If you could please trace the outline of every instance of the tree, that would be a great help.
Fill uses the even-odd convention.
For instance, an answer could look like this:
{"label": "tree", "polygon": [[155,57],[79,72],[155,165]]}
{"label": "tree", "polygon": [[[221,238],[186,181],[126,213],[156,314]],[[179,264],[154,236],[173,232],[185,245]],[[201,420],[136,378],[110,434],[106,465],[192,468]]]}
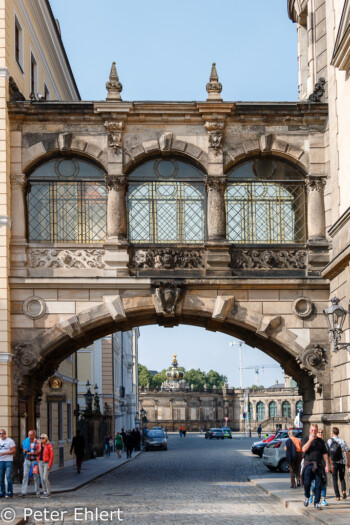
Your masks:
{"label": "tree", "polygon": [[204,385],[206,382],[206,376],[205,372],[204,372],[199,369],[195,370],[196,369],[192,369],[186,372],[185,371],[184,377],[185,381],[191,386],[193,383],[194,389],[202,389]]}
{"label": "tree", "polygon": [[166,380],[166,371],[165,369],[160,372],[159,372],[152,377],[152,387],[154,388],[156,387],[161,388],[162,383]]}
{"label": "tree", "polygon": [[152,374],[147,368],[147,367],[140,364],[138,364],[138,374],[139,384],[142,388],[146,388],[148,384],[152,389]]}
{"label": "tree", "polygon": [[206,383],[209,388],[213,388],[214,385],[217,388],[223,388],[225,382],[226,384],[227,380],[227,376],[221,375],[217,372],[213,370],[210,370],[206,375]]}

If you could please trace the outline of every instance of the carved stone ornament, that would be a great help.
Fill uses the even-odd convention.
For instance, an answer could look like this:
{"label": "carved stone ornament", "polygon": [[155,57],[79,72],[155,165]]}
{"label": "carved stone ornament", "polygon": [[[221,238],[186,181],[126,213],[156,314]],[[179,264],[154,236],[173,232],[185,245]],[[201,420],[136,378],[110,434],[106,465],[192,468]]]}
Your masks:
{"label": "carved stone ornament", "polygon": [[305,180],[307,191],[311,192],[314,191],[319,191],[317,192],[323,191],[326,184],[326,178],[324,177],[307,177]]}
{"label": "carved stone ornament", "polygon": [[106,186],[108,191],[112,190],[125,192],[127,190],[128,184],[126,177],[122,176],[106,175],[105,178]]}
{"label": "carved stone ornament", "polygon": [[326,82],[324,78],[322,76],[315,85],[313,93],[309,96],[308,101],[313,102],[321,102],[321,98],[323,97],[325,90],[324,86]]}
{"label": "carved stone ornament", "polygon": [[114,100],[121,101],[121,96],[120,94],[122,90],[122,85],[119,80],[118,74],[117,73],[116,64],[114,61],[112,64],[110,73],[109,80],[106,84],[106,88],[108,92],[107,98],[105,99],[110,100]]}
{"label": "carved stone ornament", "polygon": [[303,319],[308,318],[312,313],[314,309],[314,305],[313,302],[309,299],[305,297],[299,297],[294,300],[294,301],[292,305],[292,310],[293,312],[298,318]]}
{"label": "carved stone ornament", "polygon": [[31,296],[26,298],[23,304],[23,312],[25,316],[31,319],[38,319],[45,315],[46,311],[46,303],[41,297],[35,296]]}
{"label": "carved stone ornament", "polygon": [[160,248],[158,249],[139,249],[134,251],[132,257],[132,262],[131,267],[137,269],[151,269],[170,270],[180,268],[204,268],[204,250],[187,250],[167,248]]}
{"label": "carved stone ornament", "polygon": [[233,249],[231,253],[231,263],[233,268],[249,270],[254,269],[270,269],[274,268],[279,269],[306,269],[306,262],[307,252],[303,250],[259,250],[251,249],[237,250]]}
{"label": "carved stone ornament", "polygon": [[82,249],[76,250],[62,249],[31,249],[29,252],[29,264],[31,268],[94,268],[103,269],[105,265],[103,258],[106,250],[98,249]]}
{"label": "carved stone ornament", "polygon": [[218,191],[222,192],[226,189],[227,182],[226,178],[220,177],[209,177],[207,176],[205,180],[205,185],[207,192],[214,191]]}
{"label": "carved stone ornament", "polygon": [[182,291],[180,287],[177,283],[163,283],[161,282],[156,290],[155,294],[156,308],[158,314],[160,309],[163,315],[174,316],[177,304],[182,295]]}
{"label": "carved stone ornament", "polygon": [[210,77],[209,81],[206,86],[206,89],[208,93],[208,97],[207,100],[222,100],[220,94],[222,90],[222,85],[219,81],[218,74],[216,69],[216,65],[214,62],[212,65]]}
{"label": "carved stone ornament", "polygon": [[38,356],[31,344],[27,343],[19,343],[14,345],[13,346],[13,379],[18,388],[22,384],[23,376],[25,375],[37,365],[38,361]]}
{"label": "carved stone ornament", "polygon": [[209,121],[205,123],[205,127],[208,133],[209,143],[209,147],[214,150],[214,155],[217,156],[222,152],[222,144],[224,124],[223,122],[213,122]]}
{"label": "carved stone ornament", "polygon": [[117,154],[122,148],[122,135],[123,129],[125,124],[124,121],[105,121],[104,125],[108,135],[108,144]]}
{"label": "carved stone ornament", "polygon": [[26,188],[27,184],[27,177],[23,174],[19,175],[11,175],[10,177],[10,181],[12,186],[17,186],[21,188],[23,190]]}
{"label": "carved stone ornament", "polygon": [[296,361],[300,364],[300,368],[306,371],[310,375],[315,375],[319,371],[324,369],[327,362],[326,351],[322,346],[318,344],[314,344],[307,347],[296,357]]}

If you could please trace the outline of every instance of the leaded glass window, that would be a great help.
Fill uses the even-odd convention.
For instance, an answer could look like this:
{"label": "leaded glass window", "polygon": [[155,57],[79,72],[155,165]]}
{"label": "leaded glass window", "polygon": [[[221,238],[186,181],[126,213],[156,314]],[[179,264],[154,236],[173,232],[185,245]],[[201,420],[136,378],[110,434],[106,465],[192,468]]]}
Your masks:
{"label": "leaded glass window", "polygon": [[277,417],[277,403],[275,401],[271,401],[269,405],[269,418]]}
{"label": "leaded glass window", "polygon": [[204,241],[205,235],[205,194],[203,180],[203,174],[196,168],[181,161],[157,159],[149,161],[135,169],[129,177],[128,202],[128,215],[129,241],[135,243],[200,243]]}
{"label": "leaded glass window", "polygon": [[233,169],[228,175],[228,182],[226,192],[227,235],[230,241],[236,243],[256,244],[273,243],[300,243],[305,242],[306,234],[305,186],[303,176],[299,170],[285,162],[275,159],[259,158],[244,163]]}
{"label": "leaded glass window", "polygon": [[43,164],[30,175],[29,182],[29,189],[27,197],[28,207],[28,220],[29,240],[35,242],[79,242],[83,243],[98,242],[105,240],[106,234],[106,190],[103,171],[83,160],[71,159],[56,159]]}
{"label": "leaded glass window", "polygon": [[258,421],[262,421],[265,420],[265,407],[264,403],[260,401],[260,402],[257,403],[257,419]]}

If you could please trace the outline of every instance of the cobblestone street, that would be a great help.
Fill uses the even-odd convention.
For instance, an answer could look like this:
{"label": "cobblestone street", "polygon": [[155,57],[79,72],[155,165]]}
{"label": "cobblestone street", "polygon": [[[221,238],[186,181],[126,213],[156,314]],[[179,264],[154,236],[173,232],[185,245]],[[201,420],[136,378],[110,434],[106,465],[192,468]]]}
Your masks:
{"label": "cobblestone street", "polygon": [[[252,455],[249,449],[252,440],[245,438],[235,438],[231,440],[205,440],[203,435],[189,433],[185,439],[173,434],[169,438],[169,451],[145,452],[131,462],[77,491],[65,494],[55,495],[49,500],[37,499],[31,495],[24,500],[16,498],[8,505],[16,509],[17,517],[23,516],[23,508],[42,510],[47,509],[46,516],[37,515],[38,520],[34,521],[32,516],[27,515],[29,523],[55,523],[74,523],[121,523],[116,512],[120,508],[120,517],[126,525],[167,524],[213,524],[217,522],[238,525],[264,525],[272,521],[275,525],[288,523],[294,525],[309,524],[307,518],[294,513],[269,497],[264,492],[247,481],[247,476],[267,472],[258,457]],[[96,507],[100,511],[116,511],[106,522],[107,514],[96,515]],[[66,513],[56,516],[49,514],[53,510]],[[85,515],[85,508],[94,511],[90,514]],[[78,514],[74,515],[74,508],[79,508]],[[110,461],[118,462],[114,457]]]}

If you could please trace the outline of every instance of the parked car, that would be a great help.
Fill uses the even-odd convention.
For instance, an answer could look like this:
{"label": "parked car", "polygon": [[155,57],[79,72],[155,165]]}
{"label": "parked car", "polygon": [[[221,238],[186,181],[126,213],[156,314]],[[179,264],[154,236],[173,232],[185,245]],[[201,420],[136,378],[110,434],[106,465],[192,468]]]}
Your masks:
{"label": "parked car", "polygon": [[152,431],[155,430],[162,430],[164,429],[160,426],[158,427],[152,427]]}
{"label": "parked car", "polygon": [[144,438],[144,442],[145,450],[147,451],[152,449],[156,449],[167,450],[167,440],[163,430],[153,430],[149,431],[147,435],[146,434]]}
{"label": "parked car", "polygon": [[224,437],[227,438],[232,439],[232,435],[231,430],[229,427],[222,427],[222,430],[224,434]]}
{"label": "parked car", "polygon": [[218,428],[212,428],[205,432],[205,439],[215,439],[213,438],[220,439],[224,439],[224,433],[222,429]]}
{"label": "parked car", "polygon": [[[277,469],[281,472],[289,472],[289,465],[286,458],[286,453],[284,449],[286,442],[288,438],[288,431],[282,431],[277,434],[275,439],[265,446],[262,458],[263,463],[272,471],[276,471]],[[302,439],[302,431],[298,429],[294,429],[294,433],[297,438]]]}

